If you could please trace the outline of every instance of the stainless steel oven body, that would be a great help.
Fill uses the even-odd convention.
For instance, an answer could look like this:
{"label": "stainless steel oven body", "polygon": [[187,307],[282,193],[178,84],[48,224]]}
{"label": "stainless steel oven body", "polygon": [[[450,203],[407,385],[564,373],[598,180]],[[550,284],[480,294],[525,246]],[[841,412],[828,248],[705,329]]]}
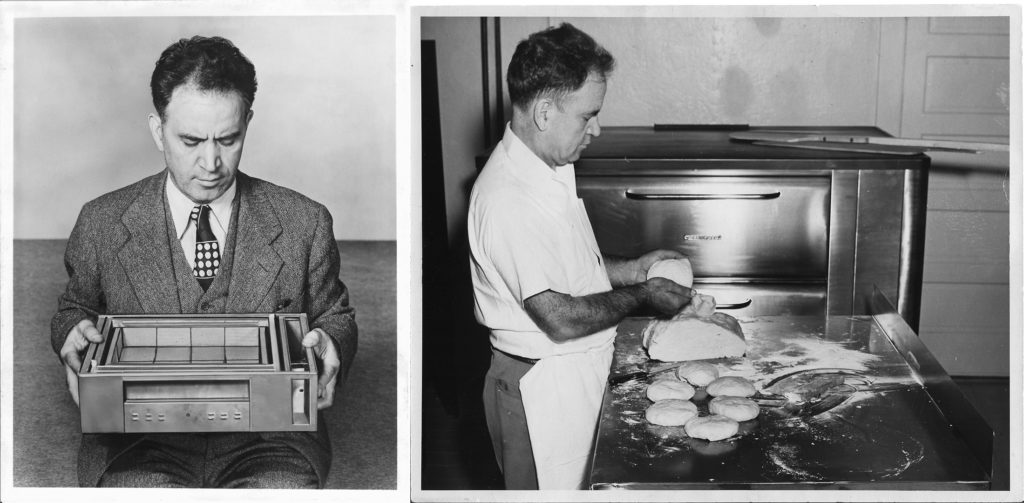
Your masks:
{"label": "stainless steel oven body", "polygon": [[[915,334],[919,315],[928,160],[924,155],[893,155],[796,149],[731,142],[728,130],[625,128],[605,128],[576,164],[578,194],[584,201],[602,253],[632,257],[657,248],[675,249],[691,257],[697,289],[712,294],[738,317],[749,340],[760,341],[742,358],[716,363],[756,381],[769,374],[866,364],[863,374],[874,382],[897,381],[908,386],[901,391],[861,395],[855,406],[829,410],[827,419],[777,421],[763,414],[732,439],[710,443],[636,420],[649,405],[644,384],[606,388],[590,472],[592,489],[822,489],[988,489],[991,480],[993,432]],[[638,317],[624,320],[617,335],[612,375],[650,369],[637,337],[649,319]],[[855,135],[885,135],[875,128],[785,128]],[[899,452],[916,453],[886,474],[881,467],[898,459]],[[830,348],[821,354],[799,348],[810,340]],[[874,450],[902,442],[915,445],[890,452]],[[892,429],[892,441],[880,430],[868,433],[874,425]],[[805,439],[797,437],[811,431],[824,432]],[[844,357],[830,360],[841,349]]]}
{"label": "stainless steel oven body", "polygon": [[[874,286],[897,301],[900,314],[916,329],[919,307],[928,158],[922,155],[891,155],[791,149],[731,142],[725,130],[657,130],[653,128],[609,127],[590,145],[576,165],[578,194],[584,201],[600,247],[605,254],[633,257],[657,248],[675,249],[689,256],[694,269],[696,290],[714,295],[721,306],[743,316],[831,314],[865,314]],[[863,135],[885,135],[875,128],[786,128]]]}

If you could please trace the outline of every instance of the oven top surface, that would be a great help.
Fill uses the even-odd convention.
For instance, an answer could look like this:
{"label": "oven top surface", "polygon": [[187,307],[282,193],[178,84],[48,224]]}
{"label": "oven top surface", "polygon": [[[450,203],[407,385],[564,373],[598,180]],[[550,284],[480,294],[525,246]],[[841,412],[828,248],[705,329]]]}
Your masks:
{"label": "oven top surface", "polygon": [[[637,160],[673,159],[678,160],[817,160],[821,159],[872,160],[888,160],[897,159],[911,162],[902,164],[920,163],[928,158],[923,155],[910,156],[869,153],[814,150],[755,145],[747,142],[730,141],[729,135],[736,131],[720,130],[657,130],[652,127],[603,127],[600,137],[594,138],[575,165],[578,171],[585,171],[589,165],[606,160],[620,161],[624,159]],[[774,126],[770,127],[753,127],[743,130],[749,132],[782,130],[797,132],[826,132],[838,135],[861,136],[890,136],[876,127],[802,127]]]}

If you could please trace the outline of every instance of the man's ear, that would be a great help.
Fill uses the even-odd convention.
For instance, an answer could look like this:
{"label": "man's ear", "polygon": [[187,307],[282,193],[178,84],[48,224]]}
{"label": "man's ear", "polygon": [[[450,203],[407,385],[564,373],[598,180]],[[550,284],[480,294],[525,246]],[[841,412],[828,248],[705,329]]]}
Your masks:
{"label": "man's ear", "polygon": [[252,109],[249,109],[245,120],[246,125],[248,126],[253,116],[253,112],[254,113]]}
{"label": "man's ear", "polygon": [[159,116],[151,112],[148,117],[148,123],[152,138],[155,143],[158,150],[162,152],[164,151],[162,128],[162,121]]}
{"label": "man's ear", "polygon": [[553,101],[549,98],[540,98],[534,101],[532,110],[533,112],[533,120],[538,130],[543,131],[548,129],[552,116],[553,109],[555,105]]}

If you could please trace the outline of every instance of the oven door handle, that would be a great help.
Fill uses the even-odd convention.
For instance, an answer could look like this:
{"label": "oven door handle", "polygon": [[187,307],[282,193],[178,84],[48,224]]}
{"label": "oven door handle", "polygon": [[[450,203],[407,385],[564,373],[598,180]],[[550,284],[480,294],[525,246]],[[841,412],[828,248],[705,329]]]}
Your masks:
{"label": "oven door handle", "polygon": [[751,304],[752,300],[748,298],[743,301],[735,303],[725,304],[716,304],[716,309],[730,310],[731,309],[741,309],[746,307]]}
{"label": "oven door handle", "polygon": [[781,192],[755,193],[680,193],[648,192],[643,190],[633,189],[626,189],[625,194],[628,199],[639,200],[765,200],[780,198]]}

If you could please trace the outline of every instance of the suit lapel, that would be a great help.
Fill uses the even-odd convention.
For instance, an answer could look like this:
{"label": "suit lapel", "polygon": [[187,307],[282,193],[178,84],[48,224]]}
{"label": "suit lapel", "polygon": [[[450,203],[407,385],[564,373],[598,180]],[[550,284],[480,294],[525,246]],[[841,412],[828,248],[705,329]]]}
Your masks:
{"label": "suit lapel", "polygon": [[128,207],[122,216],[122,222],[128,233],[127,239],[118,252],[118,258],[144,312],[153,313],[179,313],[181,309],[177,291],[171,259],[162,190],[165,177],[159,175],[150,178],[150,182],[143,187],[138,196]]}
{"label": "suit lapel", "polygon": [[239,202],[238,229],[236,237],[231,275],[230,294],[228,312],[258,312],[262,301],[275,281],[283,265],[283,261],[271,244],[282,232],[282,227],[265,193],[258,190],[247,175],[238,173]]}

